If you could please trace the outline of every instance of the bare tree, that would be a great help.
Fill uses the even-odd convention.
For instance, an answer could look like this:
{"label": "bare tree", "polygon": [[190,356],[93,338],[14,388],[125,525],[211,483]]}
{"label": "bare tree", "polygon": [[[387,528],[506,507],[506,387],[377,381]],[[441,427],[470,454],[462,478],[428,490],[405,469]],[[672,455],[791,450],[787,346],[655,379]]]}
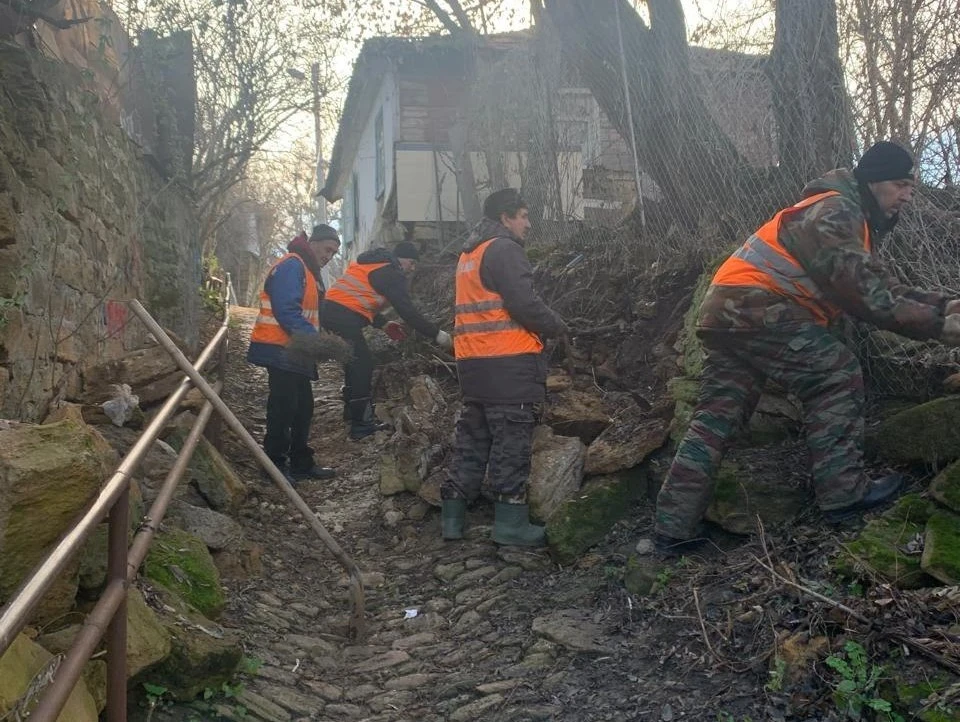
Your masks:
{"label": "bare tree", "polygon": [[[809,103],[818,90],[806,73],[827,81],[824,95],[815,97],[817,109],[827,107],[842,94],[836,36],[833,0],[781,0],[774,60],[771,66],[780,143],[781,168],[753,168],[717,121],[704,100],[704,89],[692,69],[683,11],[679,0],[647,0],[648,23],[624,0],[604,0],[602,9],[589,0],[544,0],[545,16],[582,73],[582,78],[624,138],[635,138],[641,167],[652,176],[663,195],[671,217],[691,229],[707,221],[715,227],[736,209],[739,216],[754,220],[798,190],[798,178],[826,170],[849,158],[848,142],[843,140],[843,115],[806,113],[803,133],[791,131],[793,107],[790,96],[800,89],[789,80],[804,76],[804,99]],[[619,76],[622,61],[627,65],[632,114],[625,112],[624,94]],[[792,50],[816,36],[817,42],[806,46],[805,54]],[[624,59],[618,54],[618,30],[623,39]],[[621,27],[617,26],[613,3],[618,2]]]}
{"label": "bare tree", "polygon": [[230,205],[229,191],[244,178],[250,161],[297,112],[310,108],[310,86],[288,71],[320,59],[321,85],[330,92],[341,83],[333,69],[332,58],[341,35],[339,28],[346,18],[324,14],[315,8],[311,13],[285,3],[224,3],[217,0],[138,0],[121,5],[120,14],[133,34],[146,27],[162,34],[186,30],[192,32],[197,90],[195,141],[190,183],[197,200],[205,254],[214,251],[217,228],[227,216]]}
{"label": "bare tree", "polygon": [[858,140],[862,148],[880,139],[894,139],[909,145],[922,158],[921,169],[927,182],[940,185],[954,185],[960,162],[957,134],[957,119],[960,114],[960,28],[957,23],[957,3],[953,0],[839,0],[841,38],[858,128]]}

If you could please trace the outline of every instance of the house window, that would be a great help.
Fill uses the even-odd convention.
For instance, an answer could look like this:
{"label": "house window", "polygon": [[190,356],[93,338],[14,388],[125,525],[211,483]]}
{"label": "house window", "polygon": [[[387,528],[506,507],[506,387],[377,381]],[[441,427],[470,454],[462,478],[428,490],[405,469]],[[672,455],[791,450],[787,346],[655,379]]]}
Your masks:
{"label": "house window", "polygon": [[382,107],[378,112],[375,121],[375,178],[376,198],[379,199],[383,196],[385,188],[385,157],[384,138],[383,115]]}

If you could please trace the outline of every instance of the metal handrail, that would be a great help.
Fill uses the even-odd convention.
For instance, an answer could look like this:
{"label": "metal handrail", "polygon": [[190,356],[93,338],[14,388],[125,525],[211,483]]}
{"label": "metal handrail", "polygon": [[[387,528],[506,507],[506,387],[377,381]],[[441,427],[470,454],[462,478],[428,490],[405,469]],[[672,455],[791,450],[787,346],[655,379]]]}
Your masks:
{"label": "metal handrail", "polygon": [[[24,627],[46,593],[102,519],[109,514],[108,565],[108,584],[51,684],[31,718],[37,722],[53,722],[59,714],[81,673],[108,625],[108,722],[123,722],[126,718],[126,590],[144,557],[158,523],[212,413],[212,404],[206,403],[165,482],[164,491],[155,503],[145,528],[138,534],[128,557],[127,543],[129,482],[137,468],[193,384],[187,374],[122,460],[114,473],[82,517],[61,539],[0,612],[0,657],[4,654]],[[191,368],[197,374],[203,369],[226,339],[229,321],[229,278],[227,279],[223,322]]]}
{"label": "metal handrail", "polygon": [[[51,683],[31,716],[31,722],[55,722],[105,631],[107,635],[107,722],[126,722],[126,605],[128,584],[133,580],[204,430],[214,410],[247,447],[348,574],[353,606],[351,630],[357,639],[365,636],[365,596],[359,568],[317,519],[316,515],[219,396],[225,368],[225,355],[221,357],[221,382],[212,387],[199,373],[226,337],[229,321],[229,303],[232,287],[227,273],[223,324],[193,365],[138,301],[132,299],[128,304],[187,376],[131,449],[89,510],[31,575],[0,615],[0,656],[4,653],[24,626],[43,595],[102,518],[109,510],[108,566],[106,588],[78,634]],[[207,399],[157,497],[128,550],[127,545],[129,482],[132,474],[192,384],[196,386]]]}

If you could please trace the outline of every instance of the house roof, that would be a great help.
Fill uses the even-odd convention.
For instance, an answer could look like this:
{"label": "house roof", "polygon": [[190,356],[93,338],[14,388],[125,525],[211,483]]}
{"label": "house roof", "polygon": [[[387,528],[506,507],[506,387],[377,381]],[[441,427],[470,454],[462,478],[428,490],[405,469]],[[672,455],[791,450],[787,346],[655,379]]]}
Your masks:
{"label": "house roof", "polygon": [[[328,169],[326,184],[320,193],[331,202],[341,199],[348,179],[351,160],[356,153],[367,119],[371,112],[384,78],[388,71],[404,63],[425,62],[435,67],[454,68],[463,63],[464,48],[461,39],[450,35],[418,37],[374,37],[365,41],[354,67]],[[481,49],[496,52],[520,47],[531,38],[530,30],[481,36],[479,40]]]}
{"label": "house roof", "polygon": [[[337,201],[343,197],[361,137],[386,74],[400,65],[420,63],[427,67],[452,71],[463,64],[464,46],[460,38],[450,35],[422,37],[374,37],[365,41],[354,66],[329,165],[325,186],[320,192],[329,202]],[[734,77],[745,71],[762,71],[768,57],[724,50],[690,46],[690,57],[694,73],[702,75],[711,84],[715,84],[719,77]],[[521,47],[532,39],[531,29],[512,32],[480,36],[478,49],[482,52],[504,52]]]}

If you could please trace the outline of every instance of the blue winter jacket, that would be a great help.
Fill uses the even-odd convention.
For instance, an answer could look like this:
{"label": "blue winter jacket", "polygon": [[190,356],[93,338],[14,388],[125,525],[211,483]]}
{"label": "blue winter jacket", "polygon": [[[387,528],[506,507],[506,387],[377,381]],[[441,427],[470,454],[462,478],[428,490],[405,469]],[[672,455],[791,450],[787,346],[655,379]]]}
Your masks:
{"label": "blue winter jacket", "polygon": [[[302,316],[302,303],[306,281],[306,275],[303,263],[295,258],[289,258],[279,264],[267,278],[264,289],[270,298],[274,317],[282,328],[290,335],[301,333],[314,333],[318,331]],[[274,344],[251,342],[247,356],[248,362],[259,366],[284,370],[304,375],[316,381],[318,377],[316,364],[308,364],[298,363],[288,358],[285,348]],[[318,277],[320,298],[322,299],[324,291],[322,283]]]}

